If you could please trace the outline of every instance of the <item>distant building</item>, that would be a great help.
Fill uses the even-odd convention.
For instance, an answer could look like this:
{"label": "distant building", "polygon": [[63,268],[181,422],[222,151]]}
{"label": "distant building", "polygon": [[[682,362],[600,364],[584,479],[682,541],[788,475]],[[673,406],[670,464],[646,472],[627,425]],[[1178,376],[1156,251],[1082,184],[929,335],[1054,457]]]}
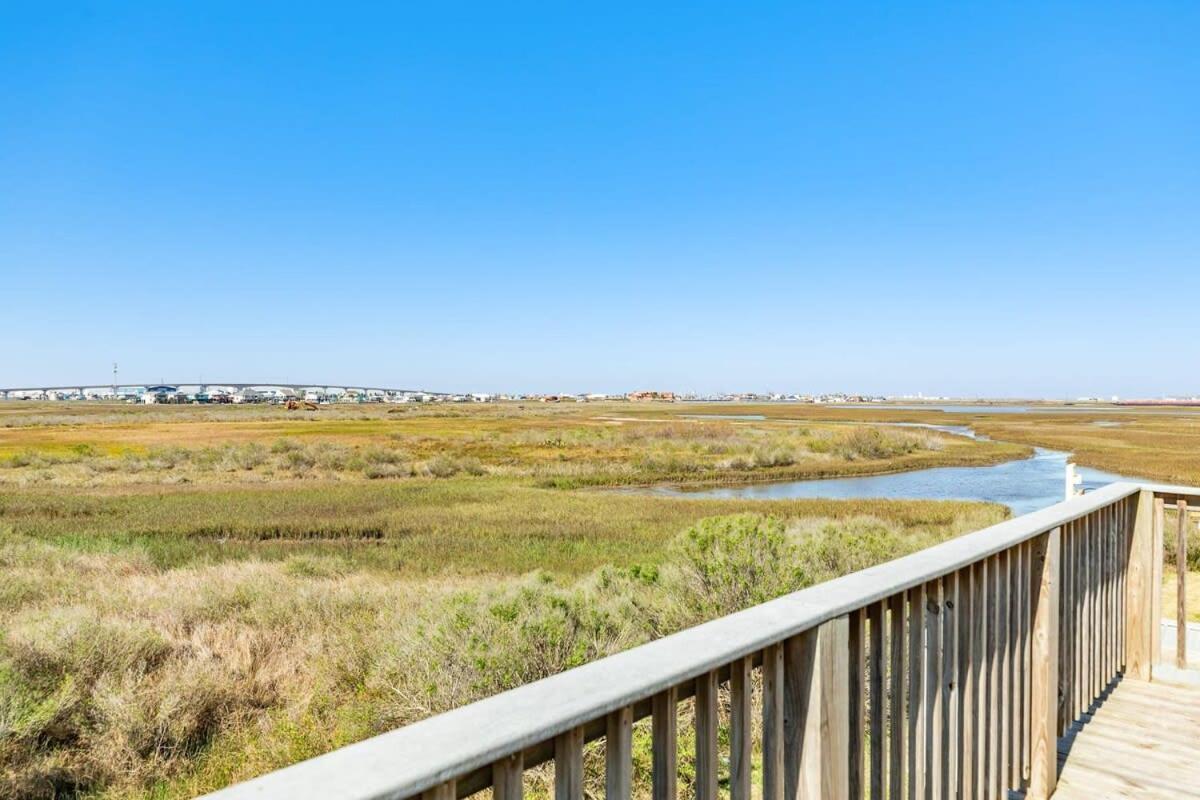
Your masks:
{"label": "distant building", "polygon": [[655,401],[670,402],[675,402],[676,396],[674,392],[664,391],[636,391],[628,394],[626,399],[636,402],[651,402]]}
{"label": "distant building", "polygon": [[183,402],[183,398],[176,386],[158,385],[156,386],[148,386],[140,395],[141,402],[148,404],[176,403]]}
{"label": "distant building", "polygon": [[244,387],[232,396],[232,402],[236,404],[244,404],[262,402],[266,399],[265,395],[252,387]]}

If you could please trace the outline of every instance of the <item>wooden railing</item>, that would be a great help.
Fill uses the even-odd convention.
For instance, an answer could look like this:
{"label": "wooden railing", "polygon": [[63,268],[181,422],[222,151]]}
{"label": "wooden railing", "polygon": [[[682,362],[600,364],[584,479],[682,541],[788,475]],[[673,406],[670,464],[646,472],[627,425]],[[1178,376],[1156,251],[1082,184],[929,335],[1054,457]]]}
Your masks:
{"label": "wooden railing", "polygon": [[[634,723],[649,716],[653,759],[649,786],[638,790],[658,800],[677,798],[679,709],[686,701],[694,710],[694,794],[697,800],[717,800],[724,771],[731,800],[819,798],[1001,798],[1007,790],[1025,791],[1030,798],[1048,798],[1056,786],[1058,737],[1122,676],[1150,680],[1157,649],[1163,504],[1200,500],[1200,490],[1121,483],[866,570],[783,597],[215,793],[212,798],[412,798],[453,800],[490,788],[496,800],[521,799],[528,769],[552,761],[555,800],[583,798],[585,743],[604,739],[605,796],[625,799],[635,793],[632,756]],[[726,750],[718,733],[727,724]]]}

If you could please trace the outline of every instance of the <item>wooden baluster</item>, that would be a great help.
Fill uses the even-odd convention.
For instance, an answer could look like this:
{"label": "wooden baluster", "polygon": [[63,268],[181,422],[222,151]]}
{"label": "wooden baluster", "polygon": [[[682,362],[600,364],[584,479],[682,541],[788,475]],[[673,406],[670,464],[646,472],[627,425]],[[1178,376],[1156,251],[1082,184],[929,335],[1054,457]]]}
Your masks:
{"label": "wooden baluster", "polygon": [[1081,712],[1086,712],[1092,702],[1092,654],[1095,626],[1092,612],[1094,595],[1092,562],[1093,540],[1095,532],[1095,521],[1093,515],[1084,518],[1084,529],[1081,541],[1082,549],[1082,568],[1084,596],[1083,601],[1083,622],[1081,630],[1083,640]]}
{"label": "wooden baluster", "polygon": [[975,796],[982,800],[987,797],[988,791],[987,773],[988,769],[989,733],[991,722],[990,665],[990,608],[992,600],[990,559],[985,559],[977,564],[977,569],[975,612],[978,617],[978,625],[973,658],[976,668],[977,697],[976,740],[976,756],[975,765],[976,779]]}
{"label": "wooden baluster", "polygon": [[[677,714],[678,692],[674,686],[654,696],[652,704],[652,800],[676,800],[677,792]],[[768,738],[764,735],[764,752],[767,745]],[[779,795],[769,800],[782,800]],[[764,673],[766,669],[766,662],[764,658]]]}
{"label": "wooden baluster", "polygon": [[1103,508],[1096,511],[1098,526],[1095,542],[1096,546],[1095,558],[1097,579],[1096,627],[1097,641],[1095,656],[1095,673],[1093,695],[1098,698],[1104,685],[1106,634],[1105,608],[1106,604],[1105,545],[1107,526],[1108,508]]}
{"label": "wooden baluster", "polygon": [[1107,579],[1107,545],[1109,518],[1112,506],[1100,509],[1099,516],[1101,522],[1097,556],[1099,583],[1099,604],[1097,616],[1097,624],[1099,636],[1099,648],[1097,656],[1097,665],[1096,696],[1099,697],[1107,684],[1107,642],[1109,629],[1107,615],[1108,594]]}
{"label": "wooden baluster", "polygon": [[1010,587],[1009,602],[1010,610],[1008,622],[1009,662],[1009,719],[1008,738],[1009,768],[1006,777],[1008,788],[1015,790],[1020,786],[1021,774],[1020,736],[1022,713],[1020,688],[1022,679],[1021,660],[1021,637],[1020,614],[1021,604],[1022,544],[1010,549]]}
{"label": "wooden baluster", "polygon": [[866,613],[863,608],[850,613],[848,619],[848,647],[849,657],[848,692],[849,734],[848,749],[849,763],[848,767],[849,797],[853,800],[861,800],[863,795],[865,714],[865,693],[864,680],[866,668]]}
{"label": "wooden baluster", "polygon": [[883,800],[886,783],[885,770],[885,755],[887,747],[885,733],[886,709],[884,684],[887,649],[885,630],[885,607],[884,600],[871,604],[867,611],[867,619],[869,626],[869,650],[868,679],[869,709],[869,795],[872,800]]}
{"label": "wooden baluster", "polygon": [[925,725],[924,670],[925,666],[924,647],[925,615],[925,586],[913,587],[909,592],[909,673],[908,748],[908,764],[909,800],[920,800],[925,797],[927,774],[925,763]]}
{"label": "wooden baluster", "polygon": [[1071,669],[1072,705],[1071,722],[1077,719],[1083,710],[1083,681],[1084,619],[1085,576],[1082,557],[1083,551],[1083,542],[1086,535],[1085,520],[1081,519],[1072,523],[1070,546],[1070,557],[1072,561],[1073,586],[1072,611]]}
{"label": "wooden baluster", "polygon": [[1102,626],[1103,648],[1101,680],[1100,685],[1102,694],[1112,676],[1111,660],[1112,638],[1113,630],[1111,608],[1112,594],[1111,583],[1112,571],[1111,567],[1112,533],[1114,523],[1115,509],[1112,505],[1103,510],[1104,521],[1102,551],[1103,599],[1103,619]]}
{"label": "wooden baluster", "polygon": [[524,773],[523,754],[517,753],[511,756],[494,762],[492,779],[493,791],[493,800],[522,800],[523,794]]}
{"label": "wooden baluster", "polygon": [[1116,623],[1118,631],[1117,658],[1118,669],[1122,674],[1126,671],[1125,654],[1127,632],[1124,624],[1127,598],[1128,551],[1127,544],[1132,528],[1135,506],[1132,499],[1127,499],[1123,505],[1122,523],[1117,533],[1118,584],[1117,593],[1118,610]]}
{"label": "wooden baluster", "polygon": [[751,679],[752,669],[749,656],[730,663],[730,800],[750,800],[750,778],[754,765],[751,761],[751,746],[754,742],[754,736],[751,732],[752,700],[754,696],[754,683]]}
{"label": "wooden baluster", "polygon": [[801,755],[804,745],[805,729],[804,725],[809,699],[809,688],[808,681],[812,671],[812,665],[804,663],[806,659],[811,659],[813,648],[808,638],[816,635],[814,630],[791,637],[783,645],[784,660],[783,735],[784,795],[785,800],[799,800],[801,796]]}
{"label": "wooden baluster", "polygon": [[1112,523],[1114,508],[1110,505],[1102,510],[1103,523],[1101,545],[1101,565],[1100,570],[1102,579],[1101,632],[1102,649],[1100,663],[1098,694],[1102,694],[1107,686],[1111,675],[1110,668],[1110,647],[1112,628],[1110,610],[1111,594],[1110,579],[1111,575],[1110,558],[1110,547]]}
{"label": "wooden baluster", "polygon": [[889,742],[888,797],[892,800],[903,800],[905,768],[907,757],[905,682],[907,673],[906,594],[902,592],[889,599],[890,645]]}
{"label": "wooden baluster", "polygon": [[1054,792],[1057,782],[1057,762],[1058,644],[1059,563],[1061,543],[1061,530],[1056,528],[1034,539],[1031,563],[1031,588],[1033,607],[1033,632],[1031,658],[1031,732],[1032,752],[1030,785],[1026,800],[1047,800]]}
{"label": "wooden baluster", "polygon": [[425,791],[421,794],[422,800],[455,800],[456,794],[456,781],[450,780]]}
{"label": "wooden baluster", "polygon": [[[764,649],[762,670],[763,682],[763,800],[784,800],[785,785],[784,780],[784,652],[782,644],[775,644]],[[656,796],[655,800],[664,800]]]}
{"label": "wooden baluster", "polygon": [[1116,535],[1119,523],[1120,507],[1115,504],[1109,508],[1109,522],[1106,539],[1106,573],[1107,577],[1106,628],[1107,636],[1105,685],[1108,686],[1117,674],[1116,655],[1116,600],[1117,596],[1116,587]]}
{"label": "wooden baluster", "polygon": [[1009,785],[1011,766],[1010,736],[1012,721],[1011,666],[1011,647],[1009,618],[1011,614],[1011,549],[998,554],[999,568],[997,615],[997,654],[999,671],[998,682],[999,703],[998,756],[997,797],[1004,797]]}
{"label": "wooden baluster", "polygon": [[1000,628],[1001,611],[1000,604],[1000,588],[1002,577],[1001,565],[999,556],[995,556],[990,560],[989,571],[988,667],[988,692],[989,696],[987,797],[999,798],[1001,785],[1000,739],[1002,703],[1000,694],[1001,682],[1000,650],[1002,642]]}
{"label": "wooden baluster", "polygon": [[749,656],[731,663],[730,694],[731,711],[730,734],[731,739],[730,792],[731,800],[751,800],[752,758],[752,665]]}
{"label": "wooden baluster", "polygon": [[695,740],[696,800],[718,800],[718,773],[719,763],[718,740],[718,691],[717,674],[715,670],[696,678],[695,687]]}
{"label": "wooden baluster", "polygon": [[960,573],[956,572],[943,579],[942,628],[942,666],[941,670],[942,686],[941,740],[938,746],[941,752],[941,797],[946,800],[957,795],[955,789],[961,754],[959,743],[959,696],[957,662],[958,630],[957,622],[960,592]]}
{"label": "wooden baluster", "polygon": [[1021,765],[1019,777],[1022,788],[1029,779],[1030,723],[1030,705],[1031,613],[1031,594],[1032,544],[1026,541],[1022,546],[1022,571],[1020,583],[1022,599],[1020,620],[1021,632],[1021,727]]}
{"label": "wooden baluster", "polygon": [[[1075,718],[1074,656],[1075,617],[1074,610],[1075,566],[1070,555],[1074,541],[1075,522],[1070,522],[1062,526],[1062,601],[1058,606],[1058,633],[1060,637],[1062,657],[1062,669],[1058,670],[1060,685],[1058,709],[1058,735],[1065,734]],[[1027,607],[1024,611],[1026,631],[1030,623],[1030,611]]]}
{"label": "wooden baluster", "polygon": [[1187,665],[1187,626],[1186,589],[1188,565],[1187,560],[1187,530],[1188,508],[1186,500],[1180,498],[1177,503],[1176,571],[1177,575],[1176,622],[1177,626],[1176,665],[1179,669],[1185,669]]}
{"label": "wooden baluster", "polygon": [[1112,677],[1114,681],[1121,670],[1121,635],[1122,631],[1121,600],[1122,558],[1121,544],[1123,531],[1125,530],[1128,501],[1122,500],[1115,504],[1111,543],[1112,567],[1112,627],[1113,633],[1111,657]]}
{"label": "wooden baluster", "polygon": [[627,800],[631,797],[632,775],[632,707],[626,707],[608,715],[606,722],[606,800]]}
{"label": "wooden baluster", "polygon": [[583,800],[583,754],[584,732],[583,727],[577,727],[556,737],[555,742],[555,800]]}
{"label": "wooden baluster", "polygon": [[981,620],[977,595],[979,565],[975,564],[963,569],[960,577],[958,643],[959,667],[960,728],[961,747],[958,786],[958,797],[971,798],[975,796],[975,778],[976,772],[978,716],[976,695],[978,666],[976,656]]}
{"label": "wooden baluster", "polygon": [[940,633],[943,599],[942,580],[926,583],[926,613],[925,617],[926,631],[926,685],[925,762],[930,778],[926,796],[940,799],[944,784],[942,778],[942,765],[945,754],[941,746],[944,699],[942,694],[941,667],[941,640]]}

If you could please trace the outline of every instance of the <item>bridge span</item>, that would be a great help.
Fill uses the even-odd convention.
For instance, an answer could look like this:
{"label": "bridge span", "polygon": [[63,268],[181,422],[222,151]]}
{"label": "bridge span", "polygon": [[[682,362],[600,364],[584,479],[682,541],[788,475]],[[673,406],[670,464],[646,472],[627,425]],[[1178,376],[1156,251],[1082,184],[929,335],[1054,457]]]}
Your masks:
{"label": "bridge span", "polygon": [[0,388],[0,398],[10,398],[14,395],[22,395],[34,393],[67,392],[80,394],[142,389],[167,386],[177,389],[195,389],[198,393],[211,389],[228,389],[236,392],[246,389],[268,390],[281,389],[299,392],[314,389],[330,394],[333,390],[367,392],[380,392],[396,395],[425,395],[433,397],[450,397],[453,393],[407,388],[400,388],[369,385],[322,382],[308,383],[284,383],[268,381],[243,382],[239,381],[193,381],[178,382],[122,382],[115,385],[111,383],[81,383],[51,386],[33,386]]}

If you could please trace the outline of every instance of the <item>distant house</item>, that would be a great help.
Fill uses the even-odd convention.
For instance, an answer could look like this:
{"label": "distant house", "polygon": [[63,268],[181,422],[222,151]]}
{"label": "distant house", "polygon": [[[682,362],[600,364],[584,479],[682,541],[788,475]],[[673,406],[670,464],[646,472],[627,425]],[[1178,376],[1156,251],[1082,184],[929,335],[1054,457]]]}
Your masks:
{"label": "distant house", "polygon": [[163,385],[149,386],[139,395],[142,403],[149,404],[176,403],[182,402],[182,396],[179,392],[178,387]]}

